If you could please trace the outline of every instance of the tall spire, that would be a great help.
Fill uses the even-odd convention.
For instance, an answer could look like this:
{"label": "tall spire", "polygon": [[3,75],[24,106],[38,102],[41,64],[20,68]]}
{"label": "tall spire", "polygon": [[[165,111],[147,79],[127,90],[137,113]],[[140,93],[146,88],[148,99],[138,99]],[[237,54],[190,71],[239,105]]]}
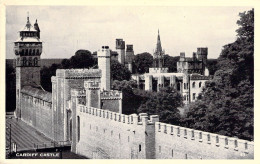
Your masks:
{"label": "tall spire", "polygon": [[160,53],[162,50],[162,48],[160,39],[159,28],[158,31],[157,43],[155,52],[158,53]]}

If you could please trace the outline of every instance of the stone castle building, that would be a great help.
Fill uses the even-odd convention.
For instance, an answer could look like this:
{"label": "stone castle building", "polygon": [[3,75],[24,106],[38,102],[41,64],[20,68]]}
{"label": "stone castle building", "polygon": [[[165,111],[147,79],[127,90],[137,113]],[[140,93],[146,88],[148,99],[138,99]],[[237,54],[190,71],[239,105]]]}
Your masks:
{"label": "stone castle building", "polygon": [[206,48],[197,48],[197,54],[193,52],[193,58],[185,58],[185,53],[180,53],[180,59],[177,63],[177,73],[169,73],[168,68],[164,67],[164,63],[165,51],[162,49],[160,35],[158,29],[158,34],[156,47],[153,56],[154,62],[152,68],[149,68],[149,72],[142,75],[134,76],[133,77],[137,82],[139,88],[149,91],[158,91],[164,87],[172,87],[181,93],[183,97],[184,104],[188,104],[191,102],[195,101],[205,85],[205,82],[210,79],[206,65],[207,61],[208,49]]}
{"label": "stone castle building", "polygon": [[[99,69],[58,69],[55,76],[52,77],[52,93],[44,91],[40,86],[40,71],[38,67],[40,64],[40,57],[42,49],[42,43],[40,40],[40,31],[37,23],[32,27],[28,18],[26,27],[21,31],[19,40],[15,42],[16,65],[17,101],[15,115],[54,141],[71,141],[71,151],[89,158],[136,159],[232,159],[250,159],[254,158],[254,143],[249,141],[239,139],[182,127],[159,122],[159,117],[156,115],[149,116],[145,113],[126,115],[122,114],[122,92],[111,90],[110,85],[110,65],[111,51],[108,46],[104,46],[97,52]],[[178,82],[178,78],[174,79],[175,75],[170,77],[170,81]]]}
{"label": "stone castle building", "polygon": [[[133,45],[131,44],[127,44],[125,49],[125,41],[122,39],[116,39],[115,46],[116,44],[116,50],[114,51],[111,50],[110,55],[111,53],[111,60],[116,60],[120,63],[123,64],[132,74],[133,70],[134,54]],[[93,52],[93,55],[96,59],[97,57],[97,52]]]}

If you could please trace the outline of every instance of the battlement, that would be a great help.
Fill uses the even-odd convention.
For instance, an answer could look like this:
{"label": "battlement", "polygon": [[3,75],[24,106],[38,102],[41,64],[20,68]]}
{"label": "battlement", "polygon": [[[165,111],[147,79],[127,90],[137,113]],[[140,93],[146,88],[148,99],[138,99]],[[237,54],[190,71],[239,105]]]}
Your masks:
{"label": "battlement", "polygon": [[133,45],[126,45],[127,48],[126,49],[127,52],[132,52],[133,50]]}
{"label": "battlement", "polygon": [[191,74],[190,77],[191,80],[210,80],[210,76],[205,76],[198,74]]}
{"label": "battlement", "polygon": [[122,40],[124,39],[116,39],[116,49],[125,49],[125,41]]}
{"label": "battlement", "polygon": [[101,99],[122,99],[122,92],[117,90],[112,90],[108,91],[102,91],[100,95],[101,97]]}
{"label": "battlement", "polygon": [[204,47],[198,47],[197,50],[197,54],[206,55],[208,54],[208,48],[206,47],[202,48]]}
{"label": "battlement", "polygon": [[149,68],[149,73],[168,73],[168,68]]}
{"label": "battlement", "polygon": [[240,151],[247,154],[253,152],[254,150],[254,142],[252,142],[240,139],[225,136],[211,133],[192,129],[187,128],[173,125],[159,122],[155,122],[155,132],[158,133],[163,133],[166,135],[168,135],[176,137],[180,137],[184,138],[188,140],[194,140],[194,142],[200,142],[206,144],[212,144],[210,145],[215,146],[219,147],[236,151]]}
{"label": "battlement", "polygon": [[78,79],[95,78],[100,78],[101,76],[101,70],[99,69],[57,69],[56,72],[56,76],[58,77],[62,77],[68,79]]}
{"label": "battlement", "polygon": [[100,89],[100,82],[92,81],[84,81],[84,88],[89,89]]}
{"label": "battlement", "polygon": [[98,117],[105,119],[110,119],[108,120],[120,122],[125,124],[142,125],[154,125],[156,121],[157,123],[159,120],[159,116],[157,115],[151,115],[149,120],[146,113],[140,113],[139,116],[136,114],[127,115],[109,111],[110,110],[106,110],[90,107],[88,108],[87,106],[81,105],[78,104],[77,107],[78,112],[82,114],[86,114]]}
{"label": "battlement", "polygon": [[72,89],[71,92],[71,96],[74,97],[80,98],[81,97],[85,97],[86,95],[86,90],[82,89]]}

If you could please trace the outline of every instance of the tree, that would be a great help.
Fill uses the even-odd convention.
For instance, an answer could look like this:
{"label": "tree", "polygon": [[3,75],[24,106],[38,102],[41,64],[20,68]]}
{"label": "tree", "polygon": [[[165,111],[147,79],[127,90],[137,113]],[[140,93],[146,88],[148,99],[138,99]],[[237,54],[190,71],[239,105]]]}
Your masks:
{"label": "tree", "polygon": [[51,78],[52,76],[56,76],[56,70],[62,68],[62,66],[58,64],[53,64],[49,67],[45,67],[45,65],[41,70],[41,84],[43,88],[47,91],[51,92],[52,91],[52,87]]}
{"label": "tree", "polygon": [[235,136],[242,139],[253,140],[254,128],[254,123],[253,119],[254,113],[253,109],[254,105],[254,72],[253,62],[254,46],[254,38],[253,40],[254,32],[254,11],[253,9],[247,12],[240,13],[240,20],[237,22],[240,27],[237,31],[238,33],[236,42],[225,45],[218,59],[217,66],[218,70],[215,72],[213,80],[206,83],[205,88],[197,101],[190,104],[188,112],[183,122],[184,126],[229,136]]}
{"label": "tree", "polygon": [[142,99],[140,96],[136,95],[135,96],[134,89],[138,88],[137,87],[137,83],[134,81],[128,81],[124,80],[122,81],[114,80],[112,84],[112,88],[116,90],[122,91],[123,97],[122,103],[122,107],[123,111],[121,111],[125,114],[131,114],[136,113],[139,106],[140,106],[141,102],[140,100]]}
{"label": "tree", "polygon": [[90,51],[86,50],[78,50],[75,54],[75,55],[70,58],[68,62],[68,59],[64,59],[64,61],[62,61],[63,67],[64,68],[89,68],[94,66],[95,65],[96,65],[95,59],[93,57]]}
{"label": "tree", "polygon": [[154,94],[150,94],[149,97],[146,102],[141,104],[137,111],[139,113],[146,113],[149,115],[159,115],[159,118],[161,122],[163,122],[178,125],[180,124],[180,118],[181,120],[180,112],[177,108],[181,106],[182,104],[182,97],[179,92],[170,90],[168,89],[164,89],[166,90],[161,90],[159,93],[155,92]]}
{"label": "tree", "polygon": [[131,76],[131,72],[123,65],[117,61],[115,60],[111,60],[111,76],[112,80],[120,80],[118,81],[126,80],[130,80]]}
{"label": "tree", "polygon": [[178,56],[173,57],[168,55],[165,55],[164,58],[164,67],[167,67],[169,70],[169,72],[177,72],[177,62],[178,62],[180,57]]}
{"label": "tree", "polygon": [[152,67],[153,63],[153,58],[151,54],[146,52],[143,53],[139,54],[137,54],[134,58],[134,64],[135,66],[133,67],[137,69],[135,70],[134,71],[134,72],[140,74],[147,73],[149,72],[149,68]]}
{"label": "tree", "polygon": [[11,112],[15,110],[16,106],[16,93],[15,76],[15,70],[11,65],[7,64],[6,65],[6,77],[5,81],[6,79],[5,85],[6,83],[6,92],[5,90],[6,96],[6,112]]}

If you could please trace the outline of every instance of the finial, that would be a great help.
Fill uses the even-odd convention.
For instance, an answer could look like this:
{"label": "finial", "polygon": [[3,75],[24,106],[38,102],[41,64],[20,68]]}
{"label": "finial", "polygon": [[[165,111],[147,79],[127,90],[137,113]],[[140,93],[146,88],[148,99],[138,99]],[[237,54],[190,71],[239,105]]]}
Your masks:
{"label": "finial", "polygon": [[159,27],[158,29],[158,36],[159,34]]}
{"label": "finial", "polygon": [[27,12],[27,20],[29,20],[29,12]]}
{"label": "finial", "polygon": [[36,22],[37,24],[37,20],[36,18]]}

